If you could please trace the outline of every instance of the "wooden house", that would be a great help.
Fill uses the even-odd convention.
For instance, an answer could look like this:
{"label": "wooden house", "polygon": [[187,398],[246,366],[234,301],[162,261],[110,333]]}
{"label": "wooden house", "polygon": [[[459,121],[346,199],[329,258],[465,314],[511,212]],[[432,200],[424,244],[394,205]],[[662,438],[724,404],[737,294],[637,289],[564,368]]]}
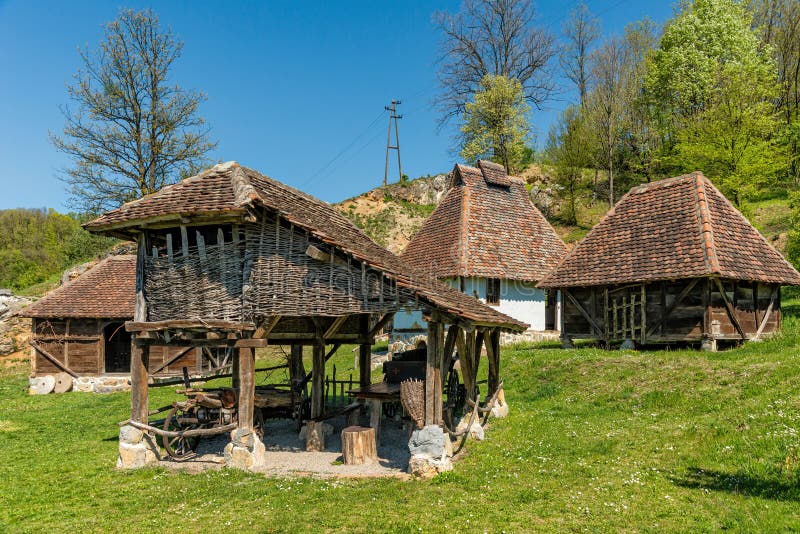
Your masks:
{"label": "wooden house", "polygon": [[563,339],[590,338],[611,343],[628,339],[639,344],[686,342],[701,343],[708,349],[715,349],[718,341],[733,343],[764,337],[780,330],[781,322],[780,286],[800,284],[800,274],[765,239],[733,205],[699,171],[691,174],[633,187],[539,285],[545,288],[560,289],[563,296]]}
{"label": "wooden house", "polygon": [[[233,432],[231,445],[257,456],[258,440],[238,440],[253,428],[255,348],[271,345],[290,345],[292,383],[303,382],[295,370],[303,368],[302,346],[312,347],[310,422],[320,421],[326,414],[323,392],[326,359],[343,343],[358,344],[361,389],[371,387],[370,368],[371,347],[375,336],[397,311],[408,305],[420,306],[428,318],[428,346],[424,387],[426,424],[442,423],[442,370],[458,345],[463,378],[470,392],[475,387],[479,342],[487,347],[489,363],[489,393],[499,391],[499,338],[501,330],[522,331],[527,326],[413,269],[395,255],[376,244],[330,205],[233,162],[222,164],[107,213],[85,225],[88,230],[138,241],[134,319],[125,326],[133,335],[131,416],[128,425],[156,434],[162,431],[148,424],[147,366],[153,347],[224,346],[236,350],[234,384],[238,398],[237,433]],[[128,437],[136,433],[121,433],[121,465],[140,465],[143,457],[128,461],[122,452],[143,444]]]}
{"label": "wooden house", "polygon": [[[134,314],[136,267],[136,255],[119,255],[106,258],[74,280],[54,290],[21,311],[19,315],[32,318],[32,377],[67,373],[90,389],[98,385],[96,378],[105,378],[106,387],[116,378],[126,377],[130,372],[131,334],[124,329],[124,322],[132,319]],[[202,349],[187,350],[173,347],[159,347],[151,353],[149,373],[156,376],[180,375],[185,366],[193,376],[210,370],[211,360],[203,357]]]}
{"label": "wooden house", "polygon": [[[477,167],[456,164],[451,174],[451,186],[439,205],[408,244],[402,256],[407,263],[436,277],[458,290],[474,297],[508,315],[531,325],[532,330],[558,330],[558,291],[549,291],[536,287],[567,253],[567,248],[549,223],[533,204],[523,180],[508,175],[502,165],[487,161],[478,161]],[[407,337],[424,331],[424,323],[419,312],[410,310],[395,316],[394,333],[396,337]]]}

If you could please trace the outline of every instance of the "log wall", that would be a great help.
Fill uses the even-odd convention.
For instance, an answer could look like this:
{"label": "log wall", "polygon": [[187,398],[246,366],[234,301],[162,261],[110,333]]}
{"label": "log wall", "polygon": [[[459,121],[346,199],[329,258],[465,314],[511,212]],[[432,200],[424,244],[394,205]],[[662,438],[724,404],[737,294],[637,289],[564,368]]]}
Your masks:
{"label": "log wall", "polygon": [[639,343],[697,342],[706,337],[734,341],[766,336],[779,331],[781,326],[780,287],[776,285],[744,281],[707,279],[703,278],[616,286],[599,286],[563,289],[563,333],[564,337],[598,339],[610,342],[631,339]]}
{"label": "log wall", "polygon": [[[105,338],[102,330],[111,321],[102,319],[38,319],[33,319],[32,340],[62,364],[81,376],[97,376],[105,374]],[[156,376],[181,376],[183,367],[188,367],[192,374],[200,374],[208,360],[203,357],[202,348],[192,348],[188,352],[159,372]],[[150,371],[158,369],[164,363],[186,348],[176,346],[160,346],[151,348],[149,366]],[[39,376],[58,373],[63,370],[34,348],[34,375]]]}

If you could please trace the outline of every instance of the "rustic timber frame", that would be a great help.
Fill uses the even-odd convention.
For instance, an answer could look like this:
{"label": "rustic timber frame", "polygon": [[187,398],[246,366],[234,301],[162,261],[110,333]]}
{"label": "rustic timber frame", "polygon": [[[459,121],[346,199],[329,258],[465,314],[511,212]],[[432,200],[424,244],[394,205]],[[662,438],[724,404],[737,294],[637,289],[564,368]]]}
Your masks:
{"label": "rustic timber frame", "polygon": [[642,345],[679,342],[694,343],[706,340],[733,342],[761,339],[779,331],[781,326],[780,285],[748,281],[724,280],[716,278],[696,278],[689,279],[609,286],[579,287],[562,288],[565,299],[563,310],[563,337],[571,339],[593,339],[611,343],[630,340]]}
{"label": "rustic timber frame", "polygon": [[[371,345],[399,309],[415,306],[429,316],[434,341],[429,343],[426,388],[426,421],[441,425],[444,355],[451,353],[459,338],[485,337],[490,364],[490,389],[499,385],[499,331],[522,331],[527,326],[405,265],[401,260],[370,240],[348,220],[326,204],[236,164],[229,162],[115,210],[86,225],[89,230],[133,238],[137,243],[136,295],[133,320],[124,325],[134,338],[131,365],[131,422],[140,428],[148,422],[147,370],[154,347],[227,347],[234,351],[233,387],[238,390],[238,428],[245,431],[252,428],[255,379],[255,349],[276,345],[292,345],[289,365],[292,383],[305,383],[301,348],[312,347],[310,421],[325,419],[324,385],[326,362],[341,344],[356,344],[359,348],[360,386],[370,385]],[[464,353],[473,387],[479,351]],[[189,200],[197,203],[191,211],[181,205]],[[450,325],[447,343],[443,334],[446,323]]]}
{"label": "rustic timber frame", "polygon": [[800,274],[767,241],[705,176],[695,173],[637,186],[631,189],[541,283],[540,287],[560,290],[563,296],[563,337],[565,342],[577,338],[601,340],[607,344],[626,340],[643,345],[658,343],[701,343],[704,349],[715,350],[718,341],[733,343],[760,339],[781,330],[781,285],[800,285]]}

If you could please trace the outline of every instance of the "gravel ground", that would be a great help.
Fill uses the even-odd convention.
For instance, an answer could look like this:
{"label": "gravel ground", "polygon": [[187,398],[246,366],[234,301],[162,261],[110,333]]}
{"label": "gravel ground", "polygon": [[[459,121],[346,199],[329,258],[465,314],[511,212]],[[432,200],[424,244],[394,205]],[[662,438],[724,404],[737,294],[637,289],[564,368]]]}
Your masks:
{"label": "gravel ground", "polygon": [[[343,416],[326,421],[334,427],[333,434],[326,436],[326,450],[322,452],[305,452],[305,442],[299,439],[293,420],[277,419],[267,421],[263,440],[267,451],[265,465],[257,471],[273,476],[285,476],[290,475],[332,477],[405,477],[409,460],[408,437],[400,422],[383,418],[381,442],[378,446],[379,463],[372,465],[341,465],[341,430],[347,425]],[[228,433],[200,441],[196,457],[182,462],[173,461],[168,458],[159,462],[161,466],[193,472],[200,472],[207,469],[219,469],[224,467],[223,451],[229,440]],[[366,417],[359,424],[367,425]]]}

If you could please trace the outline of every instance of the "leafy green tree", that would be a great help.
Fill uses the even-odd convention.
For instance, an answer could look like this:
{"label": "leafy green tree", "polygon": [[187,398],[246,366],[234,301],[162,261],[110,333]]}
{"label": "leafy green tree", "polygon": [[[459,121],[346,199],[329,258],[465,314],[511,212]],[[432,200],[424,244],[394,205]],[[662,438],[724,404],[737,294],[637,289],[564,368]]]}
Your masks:
{"label": "leafy green tree", "polygon": [[591,145],[594,138],[590,130],[590,126],[579,106],[569,106],[560,116],[558,121],[550,131],[546,148],[546,154],[555,166],[555,183],[559,186],[560,196],[564,202],[564,206],[561,211],[561,219],[568,224],[578,224],[576,203],[584,187],[583,175],[584,169],[590,165],[595,147]]}
{"label": "leafy green tree", "polygon": [[206,96],[182,88],[169,80],[175,61],[181,56],[182,44],[171,32],[162,30],[155,14],[149,10],[138,12],[125,8],[116,20],[106,25],[104,38],[96,52],[81,51],[83,67],[75,76],[75,82],[67,88],[69,97],[76,109],[64,108],[66,123],[62,136],[50,135],[54,145],[72,158],[74,164],[64,172],[72,202],[80,211],[95,212],[116,207],[125,202],[153,192],[178,179],[182,170],[202,164],[208,151],[216,145],[209,140],[205,122],[196,112]]}
{"label": "leafy green tree", "polygon": [[502,76],[488,75],[481,80],[479,89],[472,102],[467,102],[461,129],[461,157],[466,161],[472,162],[478,159],[490,159],[505,166],[509,172],[517,172],[526,154],[526,143],[530,134],[527,116],[530,108],[526,102],[522,86],[519,81]]}
{"label": "leafy green tree", "polygon": [[752,18],[742,5],[732,0],[697,0],[692,3],[685,3],[676,17],[667,24],[658,48],[653,54],[647,78],[647,89],[654,103],[662,138],[677,170],[690,171],[701,166],[726,194],[738,203],[767,179],[774,178],[780,171],[784,161],[774,157],[775,144],[773,140],[778,131],[773,102],[777,94],[776,68],[769,47],[763,46],[757,34],[752,28]]}

